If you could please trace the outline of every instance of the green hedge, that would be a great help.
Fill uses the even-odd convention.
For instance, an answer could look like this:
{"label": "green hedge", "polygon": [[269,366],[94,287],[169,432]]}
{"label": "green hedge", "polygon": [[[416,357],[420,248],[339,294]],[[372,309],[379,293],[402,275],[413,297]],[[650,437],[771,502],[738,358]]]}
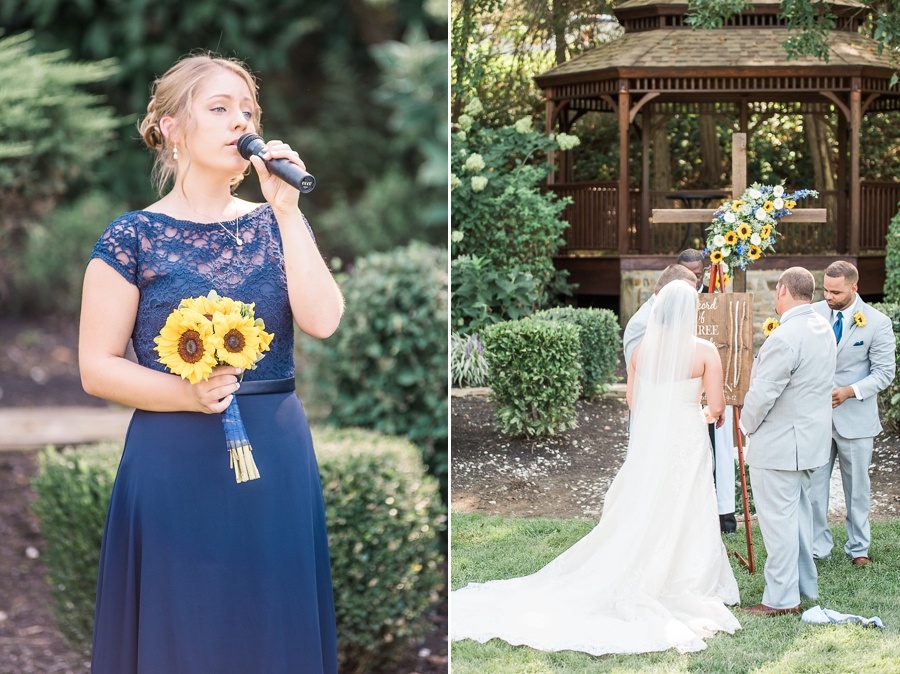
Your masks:
{"label": "green hedge", "polygon": [[[879,413],[884,426],[890,431],[897,431],[900,427],[900,378],[896,377],[889,386],[878,394]],[[898,371],[900,371],[900,305],[893,302],[885,302],[883,303],[875,303],[871,305],[891,319],[895,338]]]}
{"label": "green hedge", "polygon": [[329,409],[328,422],[337,426],[371,428],[392,435],[405,435],[420,447],[432,473],[446,486],[447,472],[447,323],[447,250],[414,243],[385,253],[374,253],[358,260],[343,286],[346,303],[346,311],[340,327],[333,336],[324,341],[317,371]]}
{"label": "green hedge", "polygon": [[617,317],[612,311],[605,309],[564,307],[545,310],[534,314],[533,318],[547,320],[561,321],[577,325],[581,328],[580,337],[582,364],[581,377],[582,395],[586,398],[590,398],[597,393],[599,389],[612,379],[618,360],[618,349],[621,339]]}
{"label": "green hedge", "polygon": [[[417,449],[405,440],[359,429],[313,428],[313,433],[324,493],[334,585],[339,657],[342,671],[365,672],[390,664],[412,640],[417,640],[432,630],[426,615],[444,581],[440,572],[439,536],[446,522],[436,480],[426,473]],[[32,482],[39,496],[34,505],[46,543],[45,553],[59,626],[64,635],[86,655],[90,651],[101,536],[110,494],[122,449],[120,445],[83,446],[58,452],[51,448],[39,455],[40,472]]]}
{"label": "green hedge", "polygon": [[486,353],[491,373],[491,393],[495,411],[495,417],[502,431],[511,435],[541,436],[548,435],[576,426],[575,403],[580,394],[581,359],[580,336],[581,328],[573,323],[527,319],[500,323],[486,329],[483,334]]}
{"label": "green hedge", "polygon": [[885,282],[883,288],[884,300],[887,304],[900,302],[900,211],[891,219],[886,237]]}

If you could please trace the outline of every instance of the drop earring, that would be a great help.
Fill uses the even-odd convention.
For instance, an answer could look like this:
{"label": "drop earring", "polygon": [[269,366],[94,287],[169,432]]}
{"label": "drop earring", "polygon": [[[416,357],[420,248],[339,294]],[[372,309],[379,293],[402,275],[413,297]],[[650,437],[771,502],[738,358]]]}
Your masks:
{"label": "drop earring", "polygon": [[173,150],[173,158],[176,162],[178,159],[178,157],[177,144],[175,144]]}

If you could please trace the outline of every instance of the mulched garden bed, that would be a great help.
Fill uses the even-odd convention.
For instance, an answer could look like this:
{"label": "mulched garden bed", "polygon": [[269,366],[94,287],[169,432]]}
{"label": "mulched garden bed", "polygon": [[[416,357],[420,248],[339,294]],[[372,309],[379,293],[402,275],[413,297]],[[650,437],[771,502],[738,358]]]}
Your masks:
{"label": "mulched garden bed", "polygon": [[[451,507],[453,511],[477,512],[489,515],[568,518],[583,517],[595,519],[600,515],[605,494],[624,460],[627,446],[627,406],[623,398],[601,398],[577,403],[578,427],[552,437],[533,440],[506,436],[496,429],[489,396],[453,397],[451,403]],[[884,434],[876,439],[870,472],[872,483],[872,518],[897,517],[900,511],[900,434]]]}

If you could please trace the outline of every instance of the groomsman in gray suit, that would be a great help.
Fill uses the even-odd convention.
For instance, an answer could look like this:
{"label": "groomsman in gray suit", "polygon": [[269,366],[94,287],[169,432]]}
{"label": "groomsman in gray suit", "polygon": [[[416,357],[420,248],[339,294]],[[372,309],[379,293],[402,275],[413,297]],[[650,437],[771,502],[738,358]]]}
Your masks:
{"label": "groomsman in gray suit", "polygon": [[848,539],[844,549],[855,565],[869,565],[870,529],[869,521],[870,491],[869,467],[873,449],[873,438],[882,431],[878,413],[877,394],[891,383],[895,374],[895,340],[890,319],[864,302],[857,294],[858,270],[850,262],[836,261],[827,268],[824,283],[826,299],[811,306],[831,324],[837,344],[837,355],[832,394],[833,419],[829,461],[813,474],[810,496],[813,510],[813,553],[816,558],[829,558],[833,545],[833,538],[827,523],[830,481],[836,456],[840,457],[840,470],[847,509],[846,524]]}
{"label": "groomsman in gray suit", "polygon": [[801,595],[815,600],[818,596],[817,574],[812,551],[812,512],[809,496],[811,474],[828,461],[828,442],[831,436],[831,397],[836,349],[834,337],[828,322],[810,306],[815,284],[812,274],[804,268],[792,267],[782,274],[775,287],[775,308],[782,322],[769,336],[756,357],[742,412],[741,428],[749,437],[747,456],[758,519],[767,555],[765,566],[765,589],[761,603],[746,612],[768,616],[800,612]]}

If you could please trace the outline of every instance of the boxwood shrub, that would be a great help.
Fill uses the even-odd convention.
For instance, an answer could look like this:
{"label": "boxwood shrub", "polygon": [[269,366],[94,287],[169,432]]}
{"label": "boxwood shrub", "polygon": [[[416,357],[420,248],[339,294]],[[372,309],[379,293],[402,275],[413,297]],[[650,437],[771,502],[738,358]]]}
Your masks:
{"label": "boxwood shrub", "polygon": [[391,435],[405,435],[420,447],[431,472],[447,485],[447,442],[448,296],[447,251],[415,242],[407,246],[358,258],[343,287],[347,308],[339,330],[322,343],[317,373],[329,411],[327,421],[336,426],[370,428]]}
{"label": "boxwood shrub", "polygon": [[614,312],[607,309],[562,307],[545,310],[534,314],[533,318],[538,319],[561,321],[575,324],[581,328],[580,336],[581,352],[581,377],[582,395],[586,398],[590,398],[612,379],[618,360],[618,348],[621,341],[618,320]]}
{"label": "boxwood shrub", "polygon": [[491,373],[491,393],[497,422],[501,430],[507,434],[532,436],[551,435],[576,425],[575,403],[581,392],[581,366],[580,327],[573,322],[526,319],[495,324],[483,331],[485,350]]}
{"label": "boxwood shrub", "polygon": [[[890,431],[896,432],[900,427],[900,377],[895,377],[888,387],[878,394],[879,411],[882,423]],[[894,333],[896,348],[896,355],[898,370],[900,370],[900,305],[892,302],[872,303],[872,307],[883,313],[891,319]]]}
{"label": "boxwood shrub", "polygon": [[[417,448],[404,439],[360,429],[312,429],[323,487],[333,575],[340,671],[363,673],[390,664],[412,640],[418,640],[432,629],[427,618],[428,608],[435,603],[444,580],[440,572],[439,535],[445,527],[445,518],[436,480],[426,473]],[[64,635],[85,655],[90,653],[101,537],[108,503],[123,446],[107,444],[57,450],[49,448],[39,456],[40,472],[32,483],[39,497],[33,506],[47,544],[44,555],[49,571],[59,626]]]}

